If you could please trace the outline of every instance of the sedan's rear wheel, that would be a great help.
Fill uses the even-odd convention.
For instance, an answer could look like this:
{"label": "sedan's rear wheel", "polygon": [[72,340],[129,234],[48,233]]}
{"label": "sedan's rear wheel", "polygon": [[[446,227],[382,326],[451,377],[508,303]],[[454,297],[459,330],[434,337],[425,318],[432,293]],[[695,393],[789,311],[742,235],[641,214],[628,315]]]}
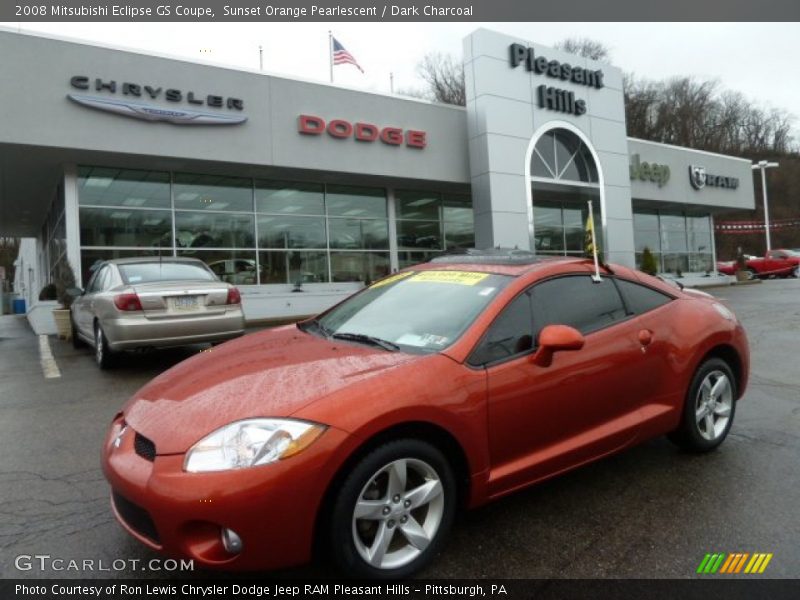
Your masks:
{"label": "sedan's rear wheel", "polygon": [[792,275],[796,278],[800,278],[800,265],[797,265],[792,272]]}
{"label": "sedan's rear wheel", "polygon": [[678,429],[669,436],[671,440],[684,449],[700,452],[712,450],[721,444],[727,436],[733,422],[737,395],[736,382],[728,363],[718,358],[713,358],[704,362],[696,372],[688,391],[685,401],[681,424]]}
{"label": "sedan's rear wheel", "polygon": [[456,487],[453,472],[445,456],[435,447],[419,440],[408,439],[391,442],[378,448],[359,462],[346,478],[334,501],[330,528],[333,556],[339,567],[349,575],[378,578],[402,578],[416,572],[429,562],[440,548],[452,524],[456,508]]}
{"label": "sedan's rear wheel", "polygon": [[114,359],[114,355],[108,346],[107,340],[103,331],[102,327],[99,322],[97,322],[94,329],[95,345],[95,360],[97,365],[102,369],[107,369],[113,366]]}

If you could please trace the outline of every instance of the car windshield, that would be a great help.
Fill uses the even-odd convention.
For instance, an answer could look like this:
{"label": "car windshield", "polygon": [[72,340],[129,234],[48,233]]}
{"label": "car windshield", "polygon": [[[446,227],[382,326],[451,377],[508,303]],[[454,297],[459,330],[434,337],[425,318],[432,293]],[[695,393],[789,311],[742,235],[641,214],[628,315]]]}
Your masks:
{"label": "car windshield", "polygon": [[215,281],[215,276],[202,265],[193,263],[164,261],[121,264],[117,266],[125,284],[138,284],[167,281],[198,280]]}
{"label": "car windshield", "polygon": [[788,250],[785,250],[785,253],[793,257],[800,257],[800,249],[792,249]]}
{"label": "car windshield", "polygon": [[361,293],[354,296],[311,323],[324,335],[380,346],[389,349],[418,353],[437,352],[451,345],[499,292],[513,279],[509,276],[456,270],[403,271],[377,282]]}

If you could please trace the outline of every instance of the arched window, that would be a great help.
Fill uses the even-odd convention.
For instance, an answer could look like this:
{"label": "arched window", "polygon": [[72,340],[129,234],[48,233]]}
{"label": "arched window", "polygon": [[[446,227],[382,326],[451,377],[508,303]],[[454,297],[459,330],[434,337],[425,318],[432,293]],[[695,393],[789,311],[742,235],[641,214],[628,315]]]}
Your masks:
{"label": "arched window", "polygon": [[599,185],[599,179],[596,165],[590,151],[579,137],[572,132],[565,129],[554,129],[543,134],[537,142],[533,153],[531,167],[531,174],[534,179],[571,183],[580,183],[590,185]]}
{"label": "arched window", "polygon": [[602,228],[600,224],[600,189],[598,168],[590,149],[576,133],[564,128],[554,128],[542,134],[536,142],[531,158],[530,171],[530,181],[532,200],[533,234],[533,245],[536,253],[552,255],[583,255],[585,248],[585,231],[588,214],[588,202],[592,201],[596,231],[602,249]]}

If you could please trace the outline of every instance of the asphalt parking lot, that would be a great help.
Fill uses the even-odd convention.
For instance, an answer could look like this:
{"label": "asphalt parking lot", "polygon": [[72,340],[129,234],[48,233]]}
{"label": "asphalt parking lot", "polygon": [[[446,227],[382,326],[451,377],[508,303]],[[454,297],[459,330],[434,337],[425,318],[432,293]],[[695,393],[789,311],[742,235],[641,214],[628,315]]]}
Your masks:
{"label": "asphalt parking lot", "polygon": [[[465,515],[456,527],[447,549],[422,576],[440,578],[498,577],[521,578],[584,577],[690,578],[707,552],[767,552],[775,554],[764,577],[797,577],[800,572],[800,337],[800,280],[790,279],[712,290],[733,308],[748,330],[752,355],[751,382],[727,442],[716,452],[701,457],[682,453],[664,439],[657,439]],[[2,317],[0,327],[0,577],[82,577],[92,573],[16,570],[16,556],[45,554],[70,560],[150,559],[156,556],[133,540],[116,524],[109,509],[108,488],[99,469],[100,445],[110,419],[137,388],[160,372],[200,349],[195,348],[130,355],[118,369],[99,372],[87,350],[75,351],[67,342],[49,339],[61,377],[45,379],[40,363],[39,342],[21,318]],[[326,576],[332,573],[323,565],[311,565],[275,576]],[[165,573],[122,571],[95,572],[100,577],[163,577]],[[194,572],[194,576],[225,577],[219,574]]]}

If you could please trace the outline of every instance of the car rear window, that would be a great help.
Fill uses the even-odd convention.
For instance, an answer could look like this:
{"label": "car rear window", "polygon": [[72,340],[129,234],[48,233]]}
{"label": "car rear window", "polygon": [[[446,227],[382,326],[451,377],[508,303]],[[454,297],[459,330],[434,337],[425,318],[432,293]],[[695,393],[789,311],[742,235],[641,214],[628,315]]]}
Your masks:
{"label": "car rear window", "polygon": [[117,265],[124,282],[131,285],[154,282],[169,281],[202,280],[213,281],[217,278],[202,265],[187,263],[181,263],[166,261],[147,262]]}
{"label": "car rear window", "polygon": [[621,279],[617,279],[616,282],[623,296],[629,311],[633,314],[639,315],[659,307],[671,301],[672,297],[648,287]]}

